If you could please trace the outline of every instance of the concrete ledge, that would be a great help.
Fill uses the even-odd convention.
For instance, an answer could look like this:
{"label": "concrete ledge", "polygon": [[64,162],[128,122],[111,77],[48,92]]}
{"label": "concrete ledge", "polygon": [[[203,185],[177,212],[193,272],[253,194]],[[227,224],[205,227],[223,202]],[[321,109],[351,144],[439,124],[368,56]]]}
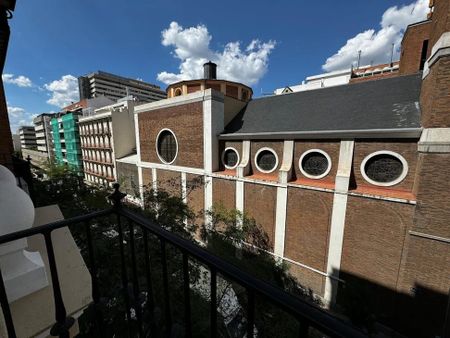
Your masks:
{"label": "concrete ledge", "polygon": [[424,129],[421,137],[418,143],[418,151],[425,153],[450,153],[450,128],[427,128],[429,129]]}
{"label": "concrete ledge", "polygon": [[190,94],[174,97],[136,106],[135,107],[134,113],[137,114],[153,110],[187,104],[196,102],[200,102],[206,100],[213,100],[221,102],[224,102],[224,95],[220,92],[211,89],[207,89],[207,90],[195,92]]}

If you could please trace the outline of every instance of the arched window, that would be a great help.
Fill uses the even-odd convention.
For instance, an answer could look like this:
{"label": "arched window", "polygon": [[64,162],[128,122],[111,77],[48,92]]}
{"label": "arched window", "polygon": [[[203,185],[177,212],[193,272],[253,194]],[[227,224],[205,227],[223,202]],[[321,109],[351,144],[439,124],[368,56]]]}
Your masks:
{"label": "arched window", "polygon": [[175,88],[174,95],[175,96],[180,96],[182,95],[182,91],[181,88],[177,88],[176,90]]}

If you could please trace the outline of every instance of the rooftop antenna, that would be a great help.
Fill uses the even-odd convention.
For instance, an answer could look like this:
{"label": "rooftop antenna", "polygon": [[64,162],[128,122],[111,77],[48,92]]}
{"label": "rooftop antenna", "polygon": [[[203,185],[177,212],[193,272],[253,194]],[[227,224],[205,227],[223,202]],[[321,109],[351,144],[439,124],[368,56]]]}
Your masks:
{"label": "rooftop antenna", "polygon": [[358,70],[360,66],[361,52],[362,54],[362,52],[360,49],[358,52],[357,68]]}
{"label": "rooftop antenna", "polygon": [[394,47],[394,43],[392,43],[391,53],[390,62],[390,66],[392,69],[393,65],[393,61]]}

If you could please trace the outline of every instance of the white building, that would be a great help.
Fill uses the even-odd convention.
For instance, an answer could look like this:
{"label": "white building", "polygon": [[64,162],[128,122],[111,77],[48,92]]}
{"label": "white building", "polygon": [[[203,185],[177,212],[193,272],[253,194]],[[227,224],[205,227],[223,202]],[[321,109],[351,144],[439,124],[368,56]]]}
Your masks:
{"label": "white building", "polygon": [[369,79],[374,79],[378,77],[384,77],[392,75],[396,75],[399,70],[399,63],[398,61],[391,64],[369,65],[361,66],[356,69],[348,69],[335,71],[307,77],[301,84],[279,88],[274,91],[275,95],[311,90],[348,84],[356,79],[364,80]]}
{"label": "white building", "polygon": [[134,101],[130,100],[126,100],[121,102],[97,109],[94,115],[83,117],[79,119],[80,140],[83,164],[84,175],[86,182],[95,184],[108,185],[117,180],[116,167],[116,159],[126,156],[135,151],[136,143],[134,121]]}
{"label": "white building", "polygon": [[151,102],[166,98],[166,94],[159,86],[135,79],[128,78],[101,71],[97,71],[78,78],[80,100],[94,98],[103,96],[111,99],[115,101],[124,97],[131,95],[141,102]]}
{"label": "white building", "polygon": [[21,143],[21,147],[24,148],[34,148],[37,146],[36,141],[36,137],[35,133],[34,126],[23,126],[19,128],[19,135]]}
{"label": "white building", "polygon": [[274,94],[277,95],[295,92],[317,89],[321,88],[334,86],[341,85],[349,83],[351,76],[351,69],[347,69],[307,77],[300,85],[287,86],[283,88],[279,88],[274,91]]}
{"label": "white building", "polygon": [[52,117],[54,117],[54,114],[43,113],[39,115],[33,119],[35,133],[37,146],[37,151],[42,152],[49,160],[52,156],[53,152],[53,147],[52,130],[50,122]]}

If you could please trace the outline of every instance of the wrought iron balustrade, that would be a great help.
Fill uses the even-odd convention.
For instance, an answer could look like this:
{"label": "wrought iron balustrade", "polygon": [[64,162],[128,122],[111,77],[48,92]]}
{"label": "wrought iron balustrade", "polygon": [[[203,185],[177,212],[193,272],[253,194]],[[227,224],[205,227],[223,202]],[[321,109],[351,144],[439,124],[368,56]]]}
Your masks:
{"label": "wrought iron balustrade", "polygon": [[[75,320],[67,314],[60,285],[52,236],[53,231],[69,226],[76,225],[85,235],[89,269],[91,274],[93,307],[95,314],[96,337],[104,336],[101,310],[99,306],[103,292],[98,281],[98,263],[95,258],[96,254],[96,243],[92,231],[94,220],[104,217],[112,217],[116,218],[117,234],[111,241],[118,240],[120,255],[120,276],[125,309],[126,322],[129,337],[169,336],[169,332],[154,334],[160,325],[171,329],[173,322],[170,301],[171,288],[168,268],[167,245],[177,249],[182,257],[181,266],[183,305],[184,312],[182,334],[186,337],[191,337],[193,332],[191,292],[189,261],[196,261],[208,270],[210,275],[209,286],[210,303],[209,310],[209,336],[216,337],[218,333],[218,278],[225,278],[241,286],[245,291],[247,298],[247,304],[245,308],[245,332],[243,336],[250,337],[258,336],[255,314],[256,310],[255,299],[262,298],[295,318],[299,337],[308,337],[312,330],[321,333],[320,337],[365,337],[365,335],[349,324],[333,316],[317,306],[313,305],[253,276],[203,248],[192,241],[177,235],[152,222],[145,217],[122,206],[121,201],[126,194],[119,192],[119,184],[114,184],[115,192],[109,197],[114,204],[111,208],[0,236],[0,245],[16,240],[36,235],[43,236],[47,252],[53,291],[55,314],[55,323],[51,329],[52,336],[69,337],[69,331]],[[152,270],[149,253],[150,247],[148,239],[151,235],[160,241],[153,242],[161,252],[162,278],[162,289],[157,291],[152,283]],[[0,301],[9,337],[15,338],[16,334],[3,279],[0,277]],[[137,227],[142,231],[143,245],[139,247],[143,250],[145,276],[138,276],[136,234]],[[138,277],[143,277],[146,281],[147,301],[145,305],[137,301],[142,290]],[[127,265],[124,231],[128,229],[128,245],[130,252],[131,266]],[[154,309],[158,306],[165,309],[162,323],[158,322],[154,315]],[[144,307],[150,307],[150,324],[143,316]],[[158,291],[163,299],[163,304],[155,304]],[[128,228],[124,229],[123,220],[127,222]]]}

